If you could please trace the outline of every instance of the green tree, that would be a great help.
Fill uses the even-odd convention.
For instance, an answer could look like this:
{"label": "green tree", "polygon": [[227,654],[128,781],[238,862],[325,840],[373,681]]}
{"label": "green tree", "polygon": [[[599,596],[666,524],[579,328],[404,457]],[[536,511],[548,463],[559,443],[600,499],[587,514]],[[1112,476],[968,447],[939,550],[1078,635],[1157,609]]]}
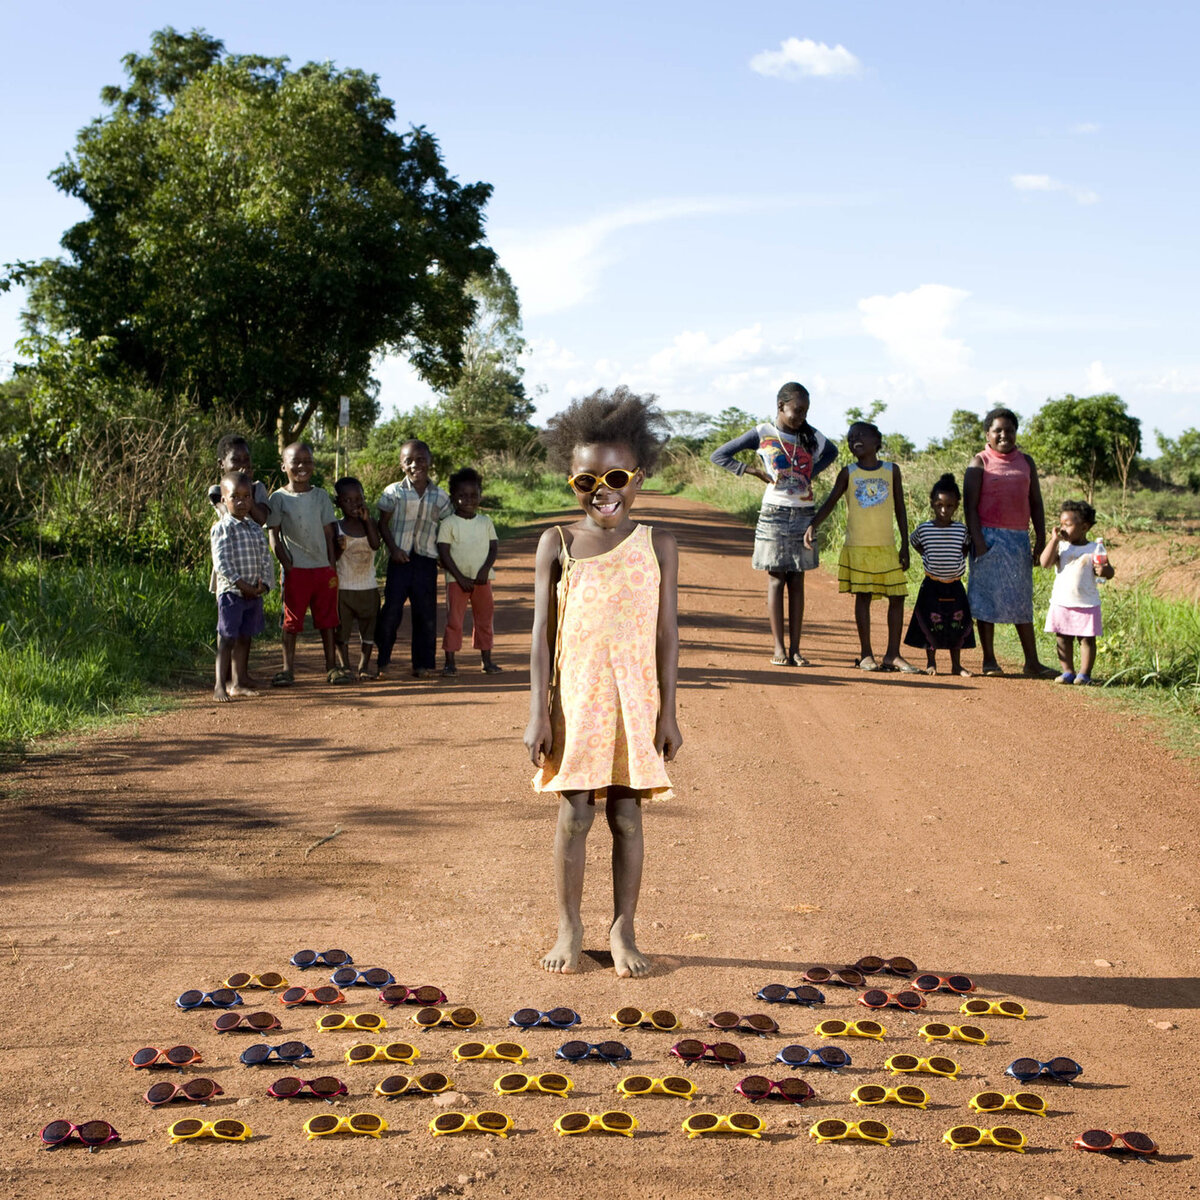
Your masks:
{"label": "green tree", "polygon": [[673,447],[678,447],[697,454],[712,430],[715,418],[711,414],[692,410],[677,409],[663,411],[671,432],[671,443]]}
{"label": "green tree", "polygon": [[1069,394],[1059,400],[1048,400],[1031,421],[1022,442],[1044,471],[1063,473],[1075,477],[1085,489],[1087,501],[1092,501],[1097,483],[1115,481],[1120,478],[1119,452],[1122,445],[1132,447],[1134,453],[1141,449],[1140,421],[1128,414],[1125,403],[1113,393],[1080,398]]}
{"label": "green tree", "polygon": [[942,439],[932,439],[926,449],[937,452],[941,451],[958,453],[969,459],[975,455],[985,444],[986,432],[983,418],[971,410],[955,409],[951,414],[947,429],[947,436]]}
{"label": "green tree", "polygon": [[1200,492],[1200,429],[1190,428],[1183,431],[1177,439],[1172,439],[1155,429],[1155,435],[1161,448],[1161,455],[1158,461],[1159,473],[1172,482],[1188,487],[1193,493]]}
{"label": "green tree", "polygon": [[371,357],[383,349],[404,353],[433,387],[451,387],[463,366],[462,341],[476,310],[466,282],[491,270],[495,254],[483,244],[483,209],[492,189],[486,184],[459,185],[445,170],[435,138],[422,128],[393,132],[394,108],[372,75],[313,62],[290,72],[283,58],[226,54],[222,43],[198,30],[184,36],[168,28],[153,34],[150,54],[124,57],[128,84],[101,92],[110,111],[80,131],[73,155],[52,174],[57,188],[84,203],[90,214],[63,235],[66,258],[16,266],[9,278],[28,284],[32,326],[61,337],[112,338],[114,365],[206,409],[223,402],[275,430],[280,445],[295,438],[318,411],[332,424],[341,394],[369,394]]}

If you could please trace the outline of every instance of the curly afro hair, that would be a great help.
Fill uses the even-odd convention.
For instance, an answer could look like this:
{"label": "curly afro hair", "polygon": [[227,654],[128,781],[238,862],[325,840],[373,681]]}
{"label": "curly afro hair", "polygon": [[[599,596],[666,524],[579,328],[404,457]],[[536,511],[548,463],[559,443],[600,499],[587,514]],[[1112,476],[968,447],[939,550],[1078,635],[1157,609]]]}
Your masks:
{"label": "curly afro hair", "polygon": [[569,471],[575,448],[582,445],[607,444],[626,444],[632,451],[638,466],[647,474],[652,472],[670,433],[666,419],[656,404],[657,398],[654,394],[638,395],[623,384],[611,392],[601,389],[573,401],[566,410],[550,418],[540,438],[546,447],[548,464],[554,470]]}

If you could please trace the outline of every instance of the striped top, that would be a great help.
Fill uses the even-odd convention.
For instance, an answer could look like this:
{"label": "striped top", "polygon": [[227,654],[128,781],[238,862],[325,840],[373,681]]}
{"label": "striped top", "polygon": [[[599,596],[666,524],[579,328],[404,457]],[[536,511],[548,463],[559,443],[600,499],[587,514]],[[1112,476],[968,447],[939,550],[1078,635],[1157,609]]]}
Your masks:
{"label": "striped top", "polygon": [[926,574],[942,579],[960,579],[966,570],[965,551],[971,543],[965,525],[954,520],[946,526],[941,526],[933,521],[925,521],[912,533],[911,544],[921,555]]}

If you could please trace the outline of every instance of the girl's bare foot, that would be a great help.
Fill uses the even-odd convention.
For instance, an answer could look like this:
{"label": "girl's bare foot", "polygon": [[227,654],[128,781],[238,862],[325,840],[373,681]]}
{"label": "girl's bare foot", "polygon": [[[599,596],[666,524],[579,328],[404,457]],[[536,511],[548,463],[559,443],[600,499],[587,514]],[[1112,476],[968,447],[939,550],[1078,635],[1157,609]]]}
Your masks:
{"label": "girl's bare foot", "polygon": [[649,973],[651,965],[649,961],[640,951],[636,945],[633,934],[632,923],[628,923],[622,918],[617,918],[610,929],[610,945],[615,974],[620,978],[640,977]]}
{"label": "girl's bare foot", "polygon": [[960,666],[954,672],[957,676],[966,678],[973,677],[973,673],[967,669]]}
{"label": "girl's bare foot", "polygon": [[247,686],[233,685],[228,690],[229,696],[234,697],[256,697],[259,693],[251,687]]}
{"label": "girl's bare foot", "polygon": [[583,926],[581,922],[570,923],[560,922],[558,937],[555,943],[539,962],[542,969],[551,973],[573,974],[578,972],[582,946]]}
{"label": "girl's bare foot", "polygon": [[224,685],[217,685],[214,689],[213,697],[216,702],[230,702],[232,698],[228,693]]}

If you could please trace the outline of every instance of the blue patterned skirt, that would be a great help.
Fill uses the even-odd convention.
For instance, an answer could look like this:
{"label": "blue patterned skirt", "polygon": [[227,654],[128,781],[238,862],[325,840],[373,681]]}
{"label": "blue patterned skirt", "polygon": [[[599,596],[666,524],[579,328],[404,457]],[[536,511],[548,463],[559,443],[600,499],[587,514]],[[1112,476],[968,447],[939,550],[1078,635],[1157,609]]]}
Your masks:
{"label": "blue patterned skirt", "polygon": [[984,526],[982,532],[989,551],[984,556],[976,556],[973,549],[969,557],[970,571],[967,591],[971,613],[976,621],[1006,624],[1025,624],[1033,621],[1033,596],[1031,546],[1028,532]]}

